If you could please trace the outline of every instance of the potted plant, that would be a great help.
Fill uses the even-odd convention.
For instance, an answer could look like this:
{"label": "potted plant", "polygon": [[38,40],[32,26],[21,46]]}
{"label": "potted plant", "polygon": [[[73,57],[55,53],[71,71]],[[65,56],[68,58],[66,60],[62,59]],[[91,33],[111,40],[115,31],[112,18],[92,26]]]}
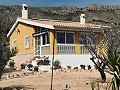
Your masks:
{"label": "potted plant", "polygon": [[71,66],[67,66],[67,69],[71,69]]}
{"label": "potted plant", "polygon": [[94,69],[97,70],[99,68],[95,65],[94,64]]}
{"label": "potted plant", "polygon": [[43,63],[45,65],[50,65],[50,60],[46,60],[46,58]]}
{"label": "potted plant", "polygon": [[35,72],[38,72],[38,66],[35,66],[34,69]]}
{"label": "potted plant", "polygon": [[92,69],[91,68],[90,64],[89,66],[88,64],[88,70]]}
{"label": "potted plant", "polygon": [[30,62],[27,66],[30,71],[31,71],[33,66]]}
{"label": "potted plant", "polygon": [[39,70],[44,71],[49,71],[51,66],[50,67],[50,62],[49,57],[43,56],[42,59],[37,61],[37,63]]}
{"label": "potted plant", "polygon": [[67,72],[71,72],[71,66],[67,66]]}
{"label": "potted plant", "polygon": [[74,70],[77,71],[78,71],[78,67],[74,67]]}
{"label": "potted plant", "polygon": [[60,61],[58,60],[56,60],[53,64],[55,70],[61,68]]}
{"label": "potted plant", "polygon": [[81,69],[82,71],[82,69],[85,70],[85,65],[80,65]]}
{"label": "potted plant", "polygon": [[37,63],[38,67],[39,65],[43,65],[44,61],[43,63],[43,60],[38,60]]}
{"label": "potted plant", "polygon": [[21,70],[24,69],[25,69],[26,65],[27,64],[23,63],[19,66],[21,66]]}
{"label": "potted plant", "polygon": [[14,68],[14,64],[15,64],[14,60],[10,60],[9,64],[10,66],[10,68]]}

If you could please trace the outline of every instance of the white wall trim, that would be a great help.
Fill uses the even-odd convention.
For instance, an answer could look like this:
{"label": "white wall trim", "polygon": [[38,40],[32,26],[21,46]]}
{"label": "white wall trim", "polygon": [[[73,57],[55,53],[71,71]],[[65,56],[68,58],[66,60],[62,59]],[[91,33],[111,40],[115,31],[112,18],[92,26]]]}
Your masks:
{"label": "white wall trim", "polygon": [[36,22],[27,20],[25,20],[18,18],[18,21],[24,23],[29,24],[35,26],[46,27],[44,28],[54,29],[53,25],[49,25]]}

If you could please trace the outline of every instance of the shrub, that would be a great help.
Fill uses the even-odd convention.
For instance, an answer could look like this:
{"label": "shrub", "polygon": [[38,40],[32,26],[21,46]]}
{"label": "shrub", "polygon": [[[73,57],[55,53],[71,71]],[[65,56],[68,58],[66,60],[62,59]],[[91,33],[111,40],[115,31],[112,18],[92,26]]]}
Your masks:
{"label": "shrub", "polygon": [[42,59],[44,60],[38,60],[37,63],[38,67],[40,65],[50,65],[50,62],[49,57],[45,57],[45,55]]}
{"label": "shrub", "polygon": [[9,64],[11,69],[12,68],[13,68],[15,63],[14,60],[10,60]]}
{"label": "shrub", "polygon": [[37,63],[38,67],[40,65],[43,65],[44,61],[42,60],[38,60]]}
{"label": "shrub", "polygon": [[61,61],[57,60],[56,61],[55,60],[53,64],[54,68],[55,69],[61,68],[60,62]]}
{"label": "shrub", "polygon": [[19,66],[21,66],[21,69],[25,69],[26,64],[24,63],[23,63]]}
{"label": "shrub", "polygon": [[27,66],[30,71],[31,69],[33,66],[33,65],[29,63]]}

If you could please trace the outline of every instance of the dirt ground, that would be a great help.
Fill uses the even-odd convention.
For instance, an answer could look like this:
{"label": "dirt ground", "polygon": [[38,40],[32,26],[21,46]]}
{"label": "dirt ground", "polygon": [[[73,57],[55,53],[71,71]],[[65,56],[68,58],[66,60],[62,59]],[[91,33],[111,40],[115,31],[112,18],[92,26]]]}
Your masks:
{"label": "dirt ground", "polygon": [[[91,82],[92,82],[96,83],[94,84],[97,89],[98,87],[98,82],[96,82],[100,80],[100,76],[99,72],[95,70],[91,71],[86,70],[84,71],[80,71],[76,72],[74,71],[68,72],[54,71],[53,86],[53,90],[67,90],[66,88],[66,84],[69,88],[68,90],[92,90],[91,87]],[[29,89],[26,90],[50,90],[51,76],[51,72],[38,72],[33,75],[27,76],[20,78],[9,79],[0,81],[0,87],[4,87],[17,86],[21,86],[29,88]],[[103,83],[99,83],[99,86],[100,90],[105,90],[105,85],[107,84]],[[110,80],[111,77],[112,76],[106,73],[107,77],[107,81]]]}

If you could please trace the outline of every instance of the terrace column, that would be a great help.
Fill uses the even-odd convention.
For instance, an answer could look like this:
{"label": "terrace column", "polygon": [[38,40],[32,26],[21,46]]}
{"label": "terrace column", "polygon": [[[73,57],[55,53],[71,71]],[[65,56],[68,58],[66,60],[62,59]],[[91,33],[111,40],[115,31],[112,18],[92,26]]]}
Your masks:
{"label": "terrace column", "polygon": [[[50,55],[54,54],[53,53],[53,42],[54,44],[54,53],[56,56],[57,52],[57,42],[56,37],[54,37],[55,32],[51,31],[50,32]],[[54,41],[55,39],[55,43]]]}
{"label": "terrace column", "polygon": [[75,34],[75,52],[76,54],[80,54],[80,41],[79,36],[79,32],[74,32]]}

